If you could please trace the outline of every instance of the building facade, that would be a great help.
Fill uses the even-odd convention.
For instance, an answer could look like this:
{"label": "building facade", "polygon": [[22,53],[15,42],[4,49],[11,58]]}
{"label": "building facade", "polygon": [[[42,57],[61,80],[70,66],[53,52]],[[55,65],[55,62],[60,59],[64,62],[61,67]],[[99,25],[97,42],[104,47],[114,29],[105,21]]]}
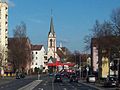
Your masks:
{"label": "building facade", "polygon": [[4,66],[7,62],[7,58],[8,54],[7,56],[8,47],[7,49],[8,45],[8,4],[6,2],[2,2],[1,0],[0,5],[0,53],[4,54],[1,56],[3,56],[2,65]]}
{"label": "building facade", "polygon": [[44,61],[45,63],[45,58],[44,57],[46,53],[45,49],[43,45],[32,45],[32,63],[31,67],[34,73],[35,68],[38,68],[43,69],[44,68],[45,70],[45,66],[46,68]]}

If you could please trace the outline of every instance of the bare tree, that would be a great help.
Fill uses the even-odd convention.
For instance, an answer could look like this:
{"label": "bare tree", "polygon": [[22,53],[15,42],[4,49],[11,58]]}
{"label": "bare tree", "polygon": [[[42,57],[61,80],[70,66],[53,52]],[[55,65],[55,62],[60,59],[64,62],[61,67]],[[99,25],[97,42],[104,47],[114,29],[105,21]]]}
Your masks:
{"label": "bare tree", "polygon": [[11,46],[10,44],[9,47],[10,45],[9,49],[10,47],[9,54],[9,58],[10,60],[13,64],[15,69],[20,69],[18,70],[22,69],[22,70],[26,68],[29,62],[30,64],[31,60],[31,46],[29,38],[26,36],[26,24],[24,23],[19,24],[21,25],[17,25],[13,31],[14,31],[14,36],[10,41]]}
{"label": "bare tree", "polygon": [[115,35],[120,36],[120,8],[116,8],[118,9],[113,10],[111,16],[111,20],[113,27],[113,28]]}
{"label": "bare tree", "polygon": [[5,52],[4,48],[0,47],[0,66],[4,66],[3,65],[5,62],[4,63],[5,59],[4,61],[5,58],[4,57],[6,53]]}

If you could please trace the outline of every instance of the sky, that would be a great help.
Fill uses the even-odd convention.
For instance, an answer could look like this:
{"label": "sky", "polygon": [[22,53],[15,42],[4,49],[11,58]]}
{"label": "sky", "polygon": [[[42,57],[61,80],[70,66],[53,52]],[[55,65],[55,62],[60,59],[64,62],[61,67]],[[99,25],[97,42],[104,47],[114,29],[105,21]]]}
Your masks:
{"label": "sky", "polygon": [[12,37],[13,35],[13,29],[14,29],[16,25],[18,25],[22,22],[26,23],[27,29],[27,35],[30,39],[32,44],[41,44],[45,45],[45,48],[47,45],[48,33],[50,29],[50,22],[51,14],[51,10],[52,8],[52,12],[54,27],[57,38],[57,45],[59,45],[61,41],[63,45],[63,46],[67,47],[70,51],[74,51],[77,50],[81,52],[83,51],[85,46],[84,39],[85,36],[91,33],[90,29],[92,28],[95,23],[96,20],[102,22],[105,20],[109,20],[113,9],[119,8],[120,6],[120,0],[7,0],[9,4],[9,10],[8,15],[9,13],[9,28],[8,26],[9,32],[9,37]]}

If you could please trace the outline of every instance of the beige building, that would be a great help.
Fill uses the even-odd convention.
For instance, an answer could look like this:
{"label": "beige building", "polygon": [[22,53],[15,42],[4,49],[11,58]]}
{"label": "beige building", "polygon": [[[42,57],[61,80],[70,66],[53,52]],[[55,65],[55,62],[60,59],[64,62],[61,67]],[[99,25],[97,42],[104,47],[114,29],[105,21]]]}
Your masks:
{"label": "beige building", "polygon": [[3,58],[0,57],[2,65],[5,65],[7,62],[7,55],[8,47],[7,49],[8,45],[8,4],[5,2],[0,1],[0,53],[2,57]]}

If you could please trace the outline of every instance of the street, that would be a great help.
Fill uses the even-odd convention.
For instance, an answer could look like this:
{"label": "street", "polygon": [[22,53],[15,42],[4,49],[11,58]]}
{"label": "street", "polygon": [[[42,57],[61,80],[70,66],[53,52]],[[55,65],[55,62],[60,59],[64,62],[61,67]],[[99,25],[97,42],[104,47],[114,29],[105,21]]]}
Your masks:
{"label": "street", "polygon": [[63,82],[61,83],[55,82],[57,83],[52,82],[54,81],[54,78],[52,77],[46,76],[42,76],[41,75],[40,80],[36,80],[38,79],[37,76],[33,76],[28,78],[27,77],[23,79],[15,79],[8,83],[7,83],[0,85],[0,90],[97,90],[99,89],[95,89],[89,86],[85,85],[81,83],[77,83],[73,82],[70,83],[68,79],[63,79]]}

